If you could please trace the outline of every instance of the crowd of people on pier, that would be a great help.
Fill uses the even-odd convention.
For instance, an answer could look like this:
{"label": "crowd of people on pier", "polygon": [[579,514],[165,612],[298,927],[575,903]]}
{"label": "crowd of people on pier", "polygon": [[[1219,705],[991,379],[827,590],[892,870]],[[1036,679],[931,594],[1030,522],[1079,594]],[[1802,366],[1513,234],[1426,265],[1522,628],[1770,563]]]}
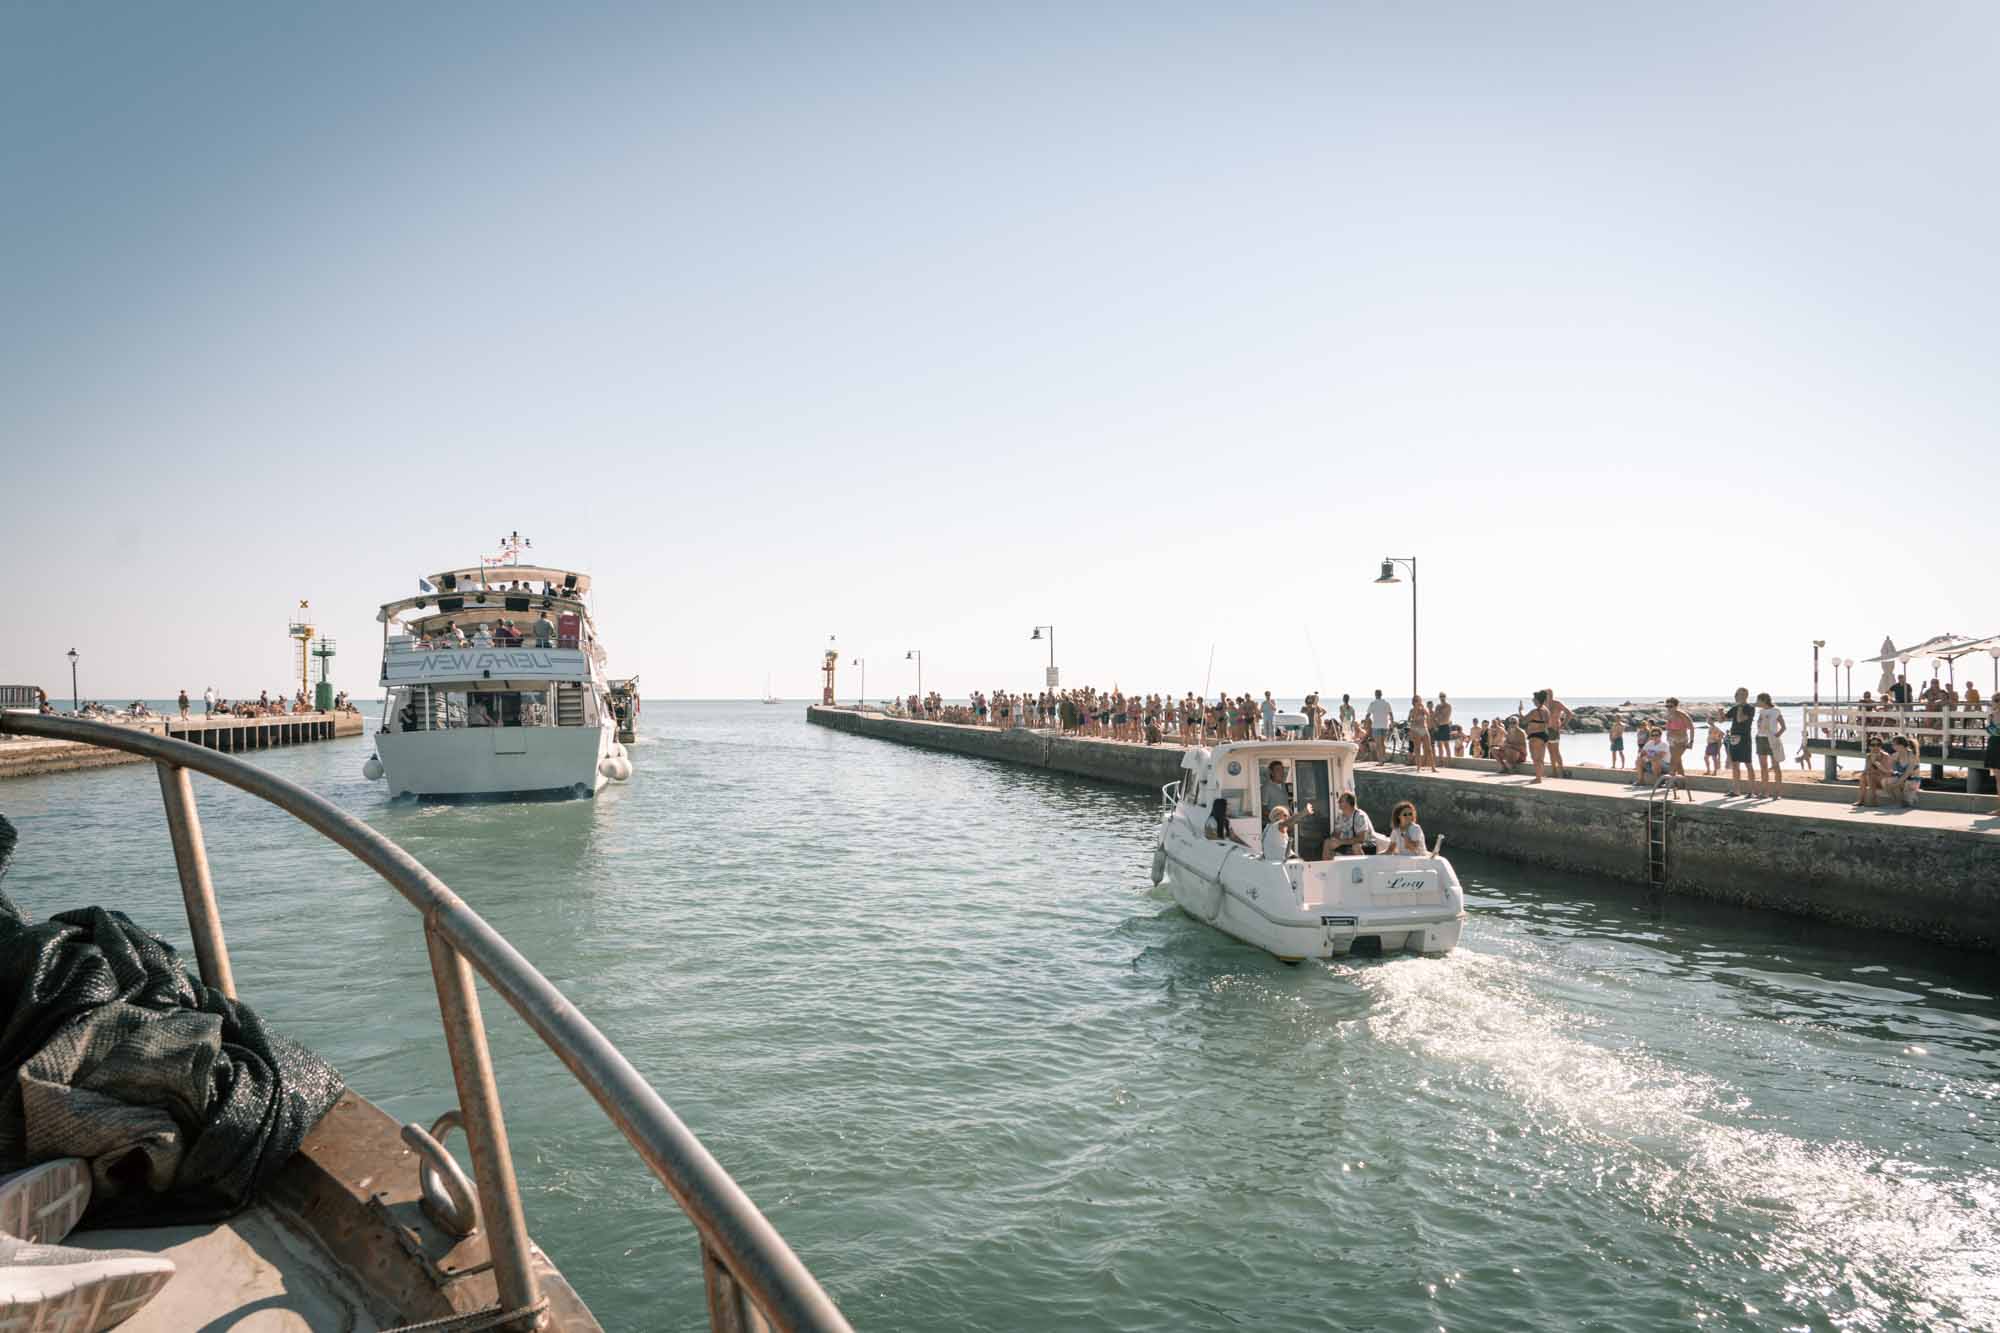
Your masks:
{"label": "crowd of people on pier", "polygon": [[[1529,786],[1570,774],[1561,745],[1577,716],[1551,689],[1538,690],[1509,715],[1460,721],[1447,694],[1413,696],[1401,715],[1380,689],[1360,705],[1346,693],[1335,706],[1310,693],[1297,714],[1280,705],[1270,691],[1219,694],[1213,701],[1193,693],[1141,693],[1085,687],[1035,692],[975,691],[965,703],[949,703],[936,691],[897,701],[892,711],[929,720],[1002,729],[1021,727],[1128,743],[1196,745],[1290,737],[1353,740],[1364,760],[1402,759],[1421,770],[1435,770],[1444,758],[1490,759],[1502,774],[1529,774]],[[1739,688],[1731,701],[1697,716],[1673,696],[1660,708],[1610,712],[1606,720],[1612,769],[1630,769],[1634,787],[1664,787],[1668,795],[1687,795],[1687,753],[1701,742],[1703,776],[1727,778],[1731,798],[1780,798],[1788,756],[1808,771],[1814,757],[1770,693]],[[2000,772],[2000,700],[1985,700],[1974,684],[1963,688],[1934,679],[1919,693],[1902,677],[1879,701],[1865,691],[1857,705],[1879,735],[1869,734],[1859,804],[1916,801],[1921,749],[1914,738],[1895,729],[1899,718],[1913,712],[1986,711],[1984,764]]]}

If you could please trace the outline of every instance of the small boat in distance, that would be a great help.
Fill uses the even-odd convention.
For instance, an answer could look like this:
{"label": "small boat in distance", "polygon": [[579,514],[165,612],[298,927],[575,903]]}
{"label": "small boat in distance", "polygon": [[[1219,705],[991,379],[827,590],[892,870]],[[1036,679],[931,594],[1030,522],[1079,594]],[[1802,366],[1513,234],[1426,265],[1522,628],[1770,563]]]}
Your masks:
{"label": "small boat in distance", "polygon": [[[1438,955],[1456,947],[1465,921],[1463,893],[1451,863],[1440,855],[1344,855],[1318,860],[1339,795],[1353,792],[1354,743],[1343,741],[1301,740],[1240,742],[1186,750],[1180,780],[1166,786],[1152,869],[1153,883],[1165,883],[1185,913],[1289,963],[1347,955],[1358,946]],[[1315,809],[1295,826],[1296,845],[1282,862],[1263,856],[1263,787],[1273,761],[1281,766],[1287,807]],[[1230,828],[1244,842],[1206,837],[1205,826],[1217,801],[1225,802]]]}
{"label": "small boat in distance", "polygon": [[767,705],[774,705],[782,702],[771,693],[770,682],[770,677],[767,672],[767,681],[766,692],[762,702]]}
{"label": "small boat in distance", "polygon": [[419,594],[382,605],[384,712],[364,775],[385,781],[392,797],[594,796],[607,781],[627,781],[633,771],[620,731],[630,736],[636,723],[636,677],[629,684],[629,696],[614,689],[605,671],[605,651],[588,608],[589,575],[520,561],[527,540],[515,533],[502,540],[502,555],[419,578]]}

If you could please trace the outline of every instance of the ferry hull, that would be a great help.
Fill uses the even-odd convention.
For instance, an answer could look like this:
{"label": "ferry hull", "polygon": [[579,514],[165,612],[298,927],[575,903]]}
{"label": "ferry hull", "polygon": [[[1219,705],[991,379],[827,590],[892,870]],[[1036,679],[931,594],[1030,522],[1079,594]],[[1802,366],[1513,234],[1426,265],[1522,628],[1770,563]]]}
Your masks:
{"label": "ferry hull", "polygon": [[376,749],[389,795],[434,798],[466,796],[594,796],[627,759],[610,728],[544,727],[474,727],[445,730],[376,734]]}

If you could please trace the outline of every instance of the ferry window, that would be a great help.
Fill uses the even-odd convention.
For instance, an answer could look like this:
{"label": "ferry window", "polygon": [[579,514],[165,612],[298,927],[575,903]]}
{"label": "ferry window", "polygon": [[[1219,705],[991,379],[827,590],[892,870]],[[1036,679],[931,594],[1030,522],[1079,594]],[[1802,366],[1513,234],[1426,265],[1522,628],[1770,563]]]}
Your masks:
{"label": "ferry window", "polygon": [[509,691],[484,691],[470,694],[467,707],[468,725],[474,727],[521,726],[521,693]]}

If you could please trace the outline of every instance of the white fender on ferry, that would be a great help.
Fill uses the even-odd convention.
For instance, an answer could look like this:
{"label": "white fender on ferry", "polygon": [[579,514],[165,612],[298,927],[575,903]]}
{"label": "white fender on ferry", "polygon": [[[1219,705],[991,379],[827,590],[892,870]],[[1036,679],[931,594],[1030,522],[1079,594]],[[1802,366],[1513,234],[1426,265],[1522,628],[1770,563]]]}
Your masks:
{"label": "white fender on ferry", "polygon": [[598,767],[601,775],[613,781],[624,782],[630,778],[632,771],[631,763],[620,755],[612,754],[601,759]]}
{"label": "white fender on ferry", "polygon": [[379,756],[371,755],[365,762],[363,768],[364,777],[369,780],[381,780],[384,775],[384,769]]}

